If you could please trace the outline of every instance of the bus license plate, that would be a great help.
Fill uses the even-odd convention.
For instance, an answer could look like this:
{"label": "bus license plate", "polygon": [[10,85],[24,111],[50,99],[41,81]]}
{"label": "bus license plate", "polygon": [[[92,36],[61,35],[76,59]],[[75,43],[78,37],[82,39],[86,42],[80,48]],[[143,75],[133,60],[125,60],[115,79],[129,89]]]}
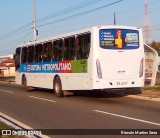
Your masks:
{"label": "bus license plate", "polygon": [[127,85],[128,82],[117,82],[117,85]]}

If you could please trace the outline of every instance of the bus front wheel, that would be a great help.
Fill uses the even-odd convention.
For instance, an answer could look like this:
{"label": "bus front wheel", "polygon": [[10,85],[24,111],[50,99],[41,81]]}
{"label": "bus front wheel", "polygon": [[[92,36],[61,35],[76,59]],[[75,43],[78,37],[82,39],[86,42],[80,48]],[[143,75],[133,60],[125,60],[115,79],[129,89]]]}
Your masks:
{"label": "bus front wheel", "polygon": [[54,81],[54,87],[53,87],[55,95],[58,97],[64,97],[64,93],[62,89],[62,86],[61,81],[59,77],[56,77]]}

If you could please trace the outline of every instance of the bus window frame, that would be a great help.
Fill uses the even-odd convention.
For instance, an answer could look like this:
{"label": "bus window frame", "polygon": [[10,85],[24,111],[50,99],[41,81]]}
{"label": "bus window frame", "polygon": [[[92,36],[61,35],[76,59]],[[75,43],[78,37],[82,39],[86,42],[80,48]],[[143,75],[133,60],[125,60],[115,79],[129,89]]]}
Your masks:
{"label": "bus window frame", "polygon": [[[62,40],[64,40],[64,45],[63,52],[63,56],[64,60],[74,60],[75,58],[75,37],[77,36],[73,35],[71,36],[66,37]],[[66,45],[65,47],[65,40],[68,39],[69,43],[68,49],[69,48],[68,51],[68,55],[69,53],[68,58],[66,58],[64,57],[65,53],[67,50],[67,49],[65,50]]]}
{"label": "bus window frame", "polygon": [[[27,55],[28,55],[28,46],[22,47],[21,51],[22,50],[22,52],[21,52],[21,63],[24,64],[28,63],[28,56]],[[27,49],[25,54],[23,54],[23,49],[25,49],[26,48]],[[25,59],[25,62],[24,62],[24,59]],[[25,57],[25,58],[24,58]]]}
{"label": "bus window frame", "polygon": [[[53,45],[54,57],[54,61],[63,61],[63,45],[64,45],[63,38],[59,38],[61,39],[57,39],[53,40],[53,44],[54,46]],[[63,42],[61,43],[62,45],[59,45],[59,42]],[[56,43],[56,44],[55,45],[55,43]]]}
{"label": "bus window frame", "polygon": [[[91,37],[91,33],[89,32],[85,32],[87,33],[84,33],[76,35],[75,42],[76,44],[76,59],[79,60],[84,59],[88,59],[90,52]],[[78,51],[77,43],[78,42],[80,46],[79,47],[79,55],[82,57],[78,57],[78,53],[77,49]],[[87,38],[86,36],[89,35],[89,39],[90,37],[89,42],[88,44],[86,43],[87,41],[86,42]],[[83,40],[79,40],[77,41],[76,39],[78,38]],[[86,46],[88,45],[88,47]]]}
{"label": "bus window frame", "polygon": [[[27,63],[34,63],[34,59],[35,61],[34,56],[35,51],[34,53],[35,49],[35,46],[33,45],[29,45],[27,49],[28,49],[27,57],[28,59],[27,58]],[[33,48],[32,52],[29,52],[29,48],[32,47],[33,47]],[[32,61],[30,61],[30,57],[32,54]]]}
{"label": "bus window frame", "polygon": [[[16,48],[16,49],[14,57],[15,65],[15,70],[18,70],[20,68],[21,60],[21,49],[23,48],[20,47]],[[18,49],[19,49],[19,50],[18,51]]]}
{"label": "bus window frame", "polygon": [[[35,51],[34,51],[35,62],[43,62],[43,60],[42,60],[42,43],[35,44]],[[41,51],[39,49],[40,49],[39,47],[41,46]],[[37,57],[36,57],[36,54],[37,54]],[[38,46],[38,49],[37,49]],[[38,50],[38,51],[37,50]],[[38,52],[38,53],[37,53]],[[41,52],[41,53],[40,53]],[[37,58],[37,59],[36,59]]]}

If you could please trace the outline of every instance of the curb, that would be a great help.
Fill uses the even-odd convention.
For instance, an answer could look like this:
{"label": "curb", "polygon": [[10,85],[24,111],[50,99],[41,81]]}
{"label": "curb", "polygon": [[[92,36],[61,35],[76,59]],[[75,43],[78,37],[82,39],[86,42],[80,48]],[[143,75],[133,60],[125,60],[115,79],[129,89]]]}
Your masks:
{"label": "curb", "polygon": [[15,82],[2,81],[0,81],[0,84],[15,84]]}

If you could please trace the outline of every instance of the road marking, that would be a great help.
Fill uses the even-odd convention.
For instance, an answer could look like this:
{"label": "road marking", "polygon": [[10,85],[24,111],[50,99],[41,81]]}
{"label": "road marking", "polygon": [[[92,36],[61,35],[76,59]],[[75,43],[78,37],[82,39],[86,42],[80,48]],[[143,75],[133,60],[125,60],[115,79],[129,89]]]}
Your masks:
{"label": "road marking", "polygon": [[42,100],[51,102],[55,102],[57,101],[46,99],[42,98],[33,96],[29,96],[29,97]]}
{"label": "road marking", "polygon": [[[24,124],[13,118],[1,112],[0,113],[0,121],[1,121],[8,125],[13,127],[14,128],[19,130],[20,129],[21,129],[24,130],[22,129],[27,130],[32,130],[30,131],[34,130],[34,129],[30,127],[25,124]],[[45,135],[41,134],[43,135],[38,136],[40,137],[45,138],[51,138],[49,136]],[[30,138],[34,138],[34,136],[30,136],[32,137]],[[35,135],[36,138],[37,138],[37,135]]]}
{"label": "road marking", "polygon": [[1,89],[0,90],[1,91],[8,93],[14,93],[14,92]]}
{"label": "road marking", "polygon": [[158,126],[160,126],[160,123],[157,123],[149,121],[139,119],[125,116],[121,115],[108,112],[97,110],[93,110],[96,112],[97,112],[110,115],[118,117],[125,118],[131,120],[137,121],[150,124]]}

